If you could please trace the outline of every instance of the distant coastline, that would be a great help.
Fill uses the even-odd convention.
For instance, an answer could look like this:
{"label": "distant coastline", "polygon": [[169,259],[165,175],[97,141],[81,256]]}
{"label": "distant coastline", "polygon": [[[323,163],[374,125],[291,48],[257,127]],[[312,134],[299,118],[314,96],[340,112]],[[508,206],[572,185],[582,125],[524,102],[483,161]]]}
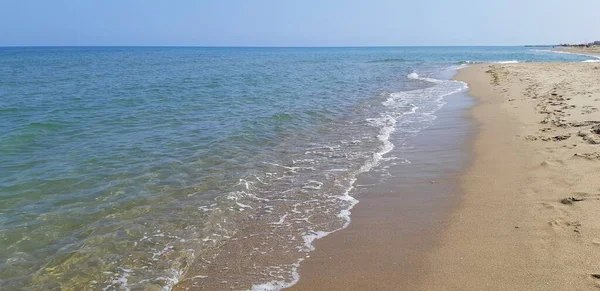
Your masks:
{"label": "distant coastline", "polygon": [[593,46],[584,47],[576,46],[562,46],[555,48],[558,52],[559,51],[578,54],[583,54],[596,56],[600,56],[600,46],[595,45]]}
{"label": "distant coastline", "polygon": [[526,45],[523,47],[530,48],[541,48],[556,47],[556,45]]}
{"label": "distant coastline", "polygon": [[592,41],[594,42],[575,44],[560,44],[557,46],[557,50],[560,51],[574,53],[586,54],[595,55],[600,55],[600,41]]}

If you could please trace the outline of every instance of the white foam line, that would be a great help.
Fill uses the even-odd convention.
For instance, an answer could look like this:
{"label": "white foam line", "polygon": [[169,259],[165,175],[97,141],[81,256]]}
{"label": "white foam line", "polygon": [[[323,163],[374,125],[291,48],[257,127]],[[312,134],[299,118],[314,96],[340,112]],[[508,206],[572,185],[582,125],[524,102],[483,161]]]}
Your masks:
{"label": "white foam line", "polygon": [[408,80],[409,79],[412,79],[425,81],[433,83],[442,83],[446,81],[431,78],[423,77],[422,77],[415,72],[413,72],[407,75]]}
{"label": "white foam line", "polygon": [[[330,234],[346,228],[351,224],[351,211],[359,201],[349,194],[355,188],[356,176],[361,173],[367,172],[377,165],[384,155],[390,152],[395,146],[389,141],[391,134],[395,131],[397,118],[372,118],[372,122],[379,121],[388,121],[386,125],[381,127],[378,138],[384,144],[379,152],[374,153],[371,161],[364,164],[357,172],[353,173],[353,178],[350,179],[350,183],[344,194],[335,197],[338,199],[349,202],[347,209],[341,210],[337,217],[344,219],[345,223],[339,228],[329,232],[323,231],[314,231],[309,233],[305,233],[302,237],[304,241],[304,247],[307,252],[314,250],[314,241]],[[276,291],[291,287],[297,283],[299,279],[298,269],[300,264],[305,258],[300,258],[296,263],[292,264],[292,281],[288,282],[284,281],[273,281],[260,284],[256,284],[251,287],[250,291]],[[407,77],[439,84],[447,82],[455,82],[462,85],[458,88],[437,96],[437,100],[440,101],[445,97],[462,91],[468,88],[466,83],[452,80],[447,81],[429,78],[422,78],[415,71]],[[412,114],[416,113],[417,107],[413,105],[411,111],[405,113],[402,115]],[[283,223],[285,216],[278,222],[273,224]],[[391,94],[390,100],[394,98],[394,94]],[[280,165],[275,164],[273,165],[284,167]]]}
{"label": "white foam line", "polygon": [[300,264],[305,258],[301,258],[297,263],[292,264],[292,282],[274,281],[268,282],[266,283],[253,285],[249,291],[276,291],[291,287],[296,284],[299,280],[299,276],[298,269]]}

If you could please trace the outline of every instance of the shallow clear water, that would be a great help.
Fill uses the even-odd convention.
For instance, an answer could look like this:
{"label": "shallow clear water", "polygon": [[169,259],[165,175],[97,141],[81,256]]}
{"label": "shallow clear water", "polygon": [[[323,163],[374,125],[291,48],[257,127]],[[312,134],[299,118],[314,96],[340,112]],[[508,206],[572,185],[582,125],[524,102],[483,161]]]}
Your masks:
{"label": "shallow clear water", "polygon": [[350,208],[357,202],[351,195],[356,176],[395,158],[386,155],[397,142],[424,129],[434,118],[445,96],[465,89],[465,84],[441,78],[465,63],[512,61],[584,61],[589,57],[554,53],[517,47],[375,48],[0,48],[0,285],[11,290],[46,290],[56,288],[68,290],[125,290],[170,289],[190,270],[215,274],[213,259],[235,240],[255,259],[253,272],[227,274],[229,279],[252,283],[256,289],[286,286],[298,278],[294,268],[312,248],[313,240],[348,225]]}

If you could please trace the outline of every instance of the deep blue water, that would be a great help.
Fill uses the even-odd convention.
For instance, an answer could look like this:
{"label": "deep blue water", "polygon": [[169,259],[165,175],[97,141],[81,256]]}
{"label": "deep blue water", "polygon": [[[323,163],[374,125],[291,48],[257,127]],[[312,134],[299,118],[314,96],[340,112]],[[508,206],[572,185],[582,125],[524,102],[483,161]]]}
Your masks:
{"label": "deep blue water", "polygon": [[212,260],[233,240],[245,243],[250,235],[264,238],[259,241],[248,241],[247,251],[257,256],[268,254],[274,257],[256,265],[257,270],[271,270],[277,264],[277,275],[247,275],[240,279],[255,284],[270,282],[272,287],[292,282],[297,261],[312,249],[312,240],[348,224],[348,211],[355,203],[351,189],[357,175],[381,165],[395,141],[417,133],[435,118],[435,111],[443,105],[443,96],[464,90],[464,84],[439,77],[467,63],[513,61],[584,61],[586,57],[514,47],[305,48],[251,48],[53,47],[49,48],[0,48],[0,285],[9,290],[44,290],[60,288],[68,290],[142,290],[156,288],[168,290],[185,276],[186,270],[210,270]]}

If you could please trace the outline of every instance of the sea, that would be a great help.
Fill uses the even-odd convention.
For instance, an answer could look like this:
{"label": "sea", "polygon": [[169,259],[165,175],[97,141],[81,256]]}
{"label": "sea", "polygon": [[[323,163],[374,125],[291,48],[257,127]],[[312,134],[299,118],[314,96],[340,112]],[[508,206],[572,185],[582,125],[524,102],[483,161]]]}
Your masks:
{"label": "sea", "polygon": [[0,47],[0,285],[3,290],[172,290],[182,281],[193,280],[192,286],[202,290],[203,281],[219,282],[223,290],[278,290],[292,285],[299,279],[298,267],[314,248],[314,241],[350,225],[352,207],[360,202],[353,196],[356,179],[362,174],[412,162],[390,151],[432,124],[446,97],[467,90],[467,84],[451,79],[456,71],[473,63],[560,62],[579,62],[595,60],[590,56],[556,53],[546,49],[518,47],[387,47],[327,48],[127,47]]}

